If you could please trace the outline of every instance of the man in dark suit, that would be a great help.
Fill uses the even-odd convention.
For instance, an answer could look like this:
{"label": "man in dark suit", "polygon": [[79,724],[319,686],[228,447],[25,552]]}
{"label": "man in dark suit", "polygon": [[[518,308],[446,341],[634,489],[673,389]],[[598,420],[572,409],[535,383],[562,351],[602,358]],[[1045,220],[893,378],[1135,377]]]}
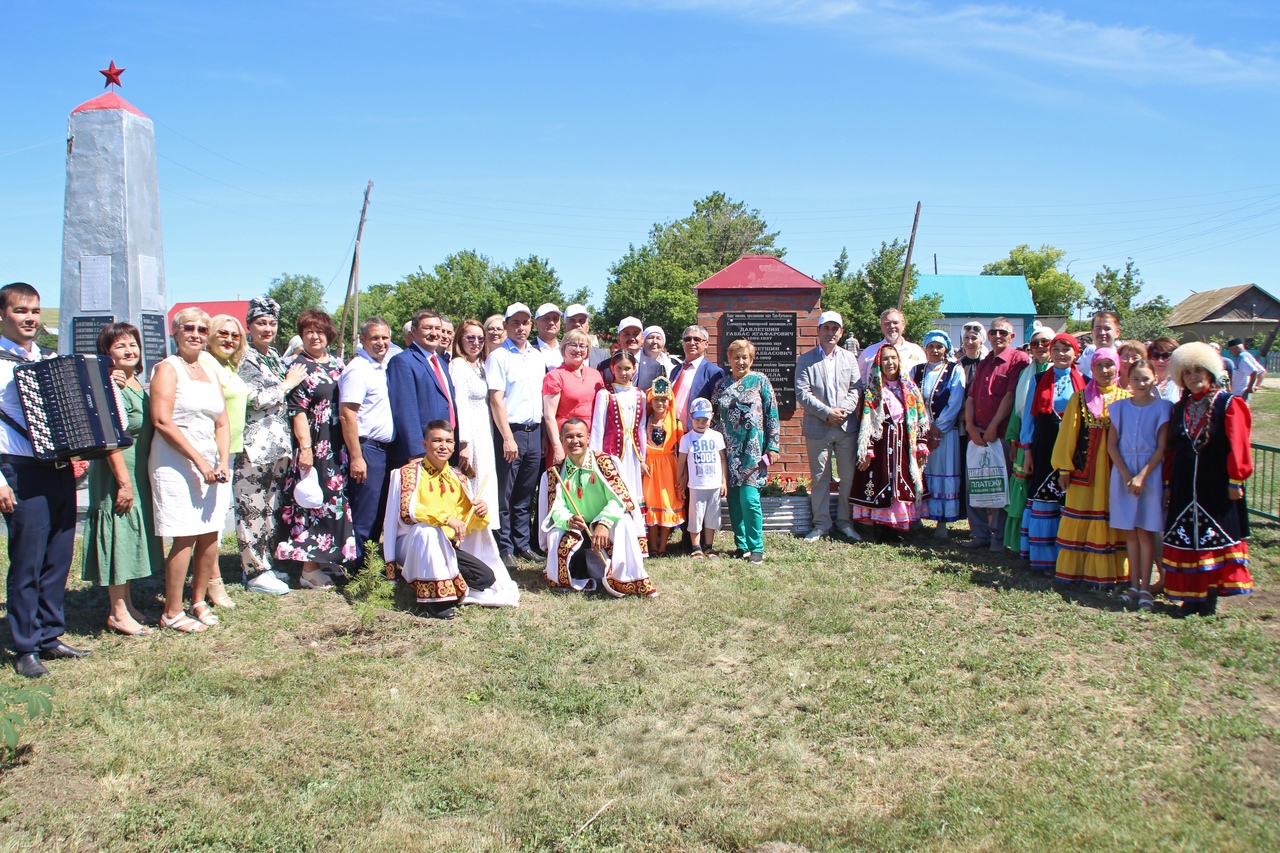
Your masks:
{"label": "man in dark suit", "polygon": [[712,399],[712,391],[717,381],[724,376],[724,369],[704,357],[710,336],[704,327],[695,324],[686,328],[682,336],[685,361],[674,369],[671,378],[675,402],[675,412],[687,431],[692,428],[688,410],[690,401],[699,398]]}
{"label": "man in dark suit", "polygon": [[41,659],[86,657],[90,651],[71,647],[61,640],[65,630],[64,595],[74,547],[76,506],[74,478],[70,464],[39,461],[35,459],[13,371],[21,364],[38,361],[55,355],[36,344],[41,314],[39,293],[31,285],[17,281],[0,289],[0,504],[8,530],[7,614],[13,642],[15,672],[26,678],[39,678],[49,674]]}
{"label": "man in dark suit", "polygon": [[421,310],[412,319],[411,342],[407,349],[391,358],[386,369],[386,379],[394,429],[394,436],[388,456],[388,469],[403,465],[413,458],[423,456],[422,439],[426,425],[436,420],[447,420],[456,431],[457,425],[454,389],[445,364],[436,356],[442,330],[441,317],[433,311]]}

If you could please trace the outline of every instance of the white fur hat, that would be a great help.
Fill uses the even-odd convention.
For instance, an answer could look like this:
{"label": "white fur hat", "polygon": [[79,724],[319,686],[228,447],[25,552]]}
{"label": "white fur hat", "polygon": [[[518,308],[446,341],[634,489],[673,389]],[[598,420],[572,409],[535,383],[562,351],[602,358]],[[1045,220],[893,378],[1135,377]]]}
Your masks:
{"label": "white fur hat", "polygon": [[1183,375],[1187,369],[1198,366],[1204,369],[1213,379],[1215,383],[1220,382],[1224,367],[1221,355],[1209,345],[1201,342],[1190,342],[1178,346],[1172,354],[1170,361],[1169,376],[1179,388],[1184,388]]}

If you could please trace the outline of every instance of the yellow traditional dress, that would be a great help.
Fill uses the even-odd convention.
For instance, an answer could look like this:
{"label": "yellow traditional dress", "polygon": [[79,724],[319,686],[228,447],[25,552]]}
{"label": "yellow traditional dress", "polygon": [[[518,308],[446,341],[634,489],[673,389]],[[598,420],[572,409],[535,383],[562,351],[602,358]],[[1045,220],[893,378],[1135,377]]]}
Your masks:
{"label": "yellow traditional dress", "polygon": [[[383,544],[384,559],[399,566],[401,576],[412,587],[418,602],[477,604],[484,606],[518,606],[519,591],[502,562],[490,527],[493,515],[480,516],[473,512],[473,503],[465,480],[449,465],[439,470],[424,460],[416,460],[391,472],[384,525]],[[495,584],[484,590],[471,590],[459,572],[455,549],[464,551],[482,562],[495,574]],[[461,519],[467,524],[465,537],[459,543],[448,519]]]}
{"label": "yellow traditional dress", "polygon": [[1059,549],[1054,577],[1061,582],[1082,581],[1089,585],[1110,586],[1128,583],[1125,532],[1112,529],[1109,523],[1108,498],[1111,465],[1107,448],[1107,439],[1110,426],[1109,406],[1117,400],[1132,396],[1117,385],[1102,389],[1091,381],[1085,388],[1072,395],[1063,414],[1061,425],[1053,450],[1052,462],[1057,471],[1071,474],[1057,536]]}

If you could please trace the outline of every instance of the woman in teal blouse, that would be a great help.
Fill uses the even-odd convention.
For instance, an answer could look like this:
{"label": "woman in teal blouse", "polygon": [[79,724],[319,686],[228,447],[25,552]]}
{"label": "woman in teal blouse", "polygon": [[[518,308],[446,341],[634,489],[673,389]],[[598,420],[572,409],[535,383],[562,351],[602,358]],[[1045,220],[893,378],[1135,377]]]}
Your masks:
{"label": "woman in teal blouse", "polygon": [[763,518],[759,489],[768,482],[768,469],[779,453],[780,424],[774,391],[767,377],[751,370],[755,355],[755,346],[747,339],[737,339],[728,346],[727,357],[731,372],[719,380],[712,394],[715,411],[712,426],[722,433],[726,447],[729,508],[738,556],[749,559],[753,563],[763,563]]}

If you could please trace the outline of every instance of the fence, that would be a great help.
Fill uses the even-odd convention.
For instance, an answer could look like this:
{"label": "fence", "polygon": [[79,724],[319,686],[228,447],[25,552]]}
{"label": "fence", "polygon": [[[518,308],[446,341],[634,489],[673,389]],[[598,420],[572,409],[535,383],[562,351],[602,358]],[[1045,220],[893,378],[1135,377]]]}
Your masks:
{"label": "fence", "polygon": [[1280,448],[1267,445],[1251,444],[1255,471],[1246,485],[1246,500],[1250,513],[1272,520],[1280,520],[1280,452]]}
{"label": "fence", "polygon": [[1265,366],[1268,373],[1275,373],[1280,372],[1280,349],[1269,352],[1265,361]]}

